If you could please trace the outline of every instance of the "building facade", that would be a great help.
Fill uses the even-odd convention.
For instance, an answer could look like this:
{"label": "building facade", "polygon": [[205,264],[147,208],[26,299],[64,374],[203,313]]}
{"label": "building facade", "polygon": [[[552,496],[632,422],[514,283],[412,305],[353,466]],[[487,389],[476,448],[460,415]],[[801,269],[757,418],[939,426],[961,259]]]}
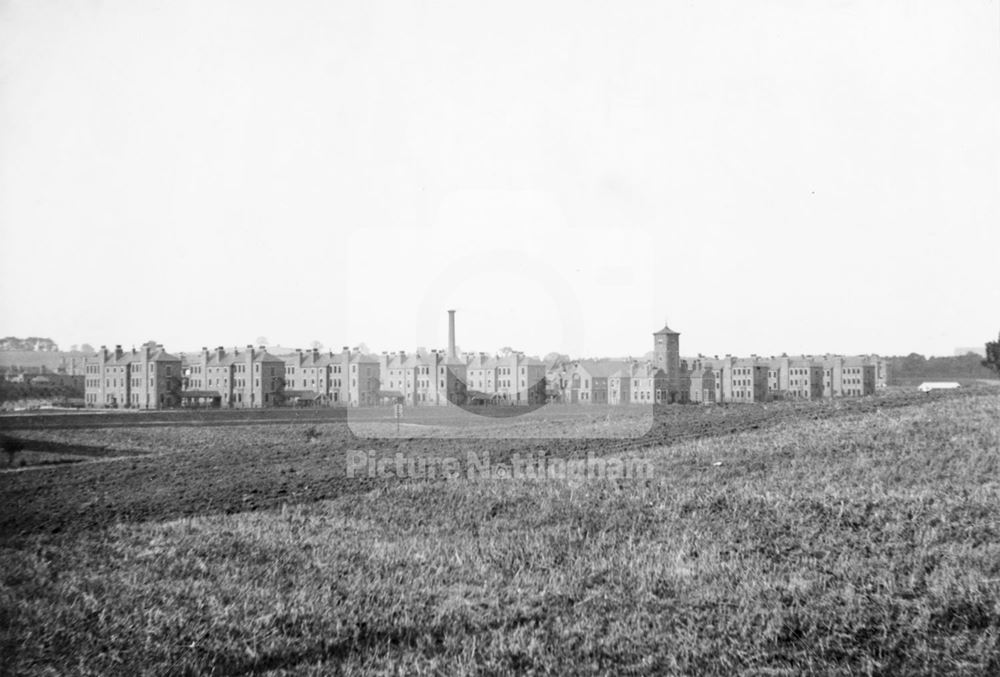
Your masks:
{"label": "building facade", "polygon": [[258,349],[249,344],[244,351],[234,349],[228,352],[221,346],[211,351],[205,348],[188,362],[184,376],[184,387],[181,397],[184,404],[200,403],[227,408],[262,408],[278,406],[284,404],[285,372],[285,362],[280,358],[268,353],[262,345]]}
{"label": "building facade", "polygon": [[380,387],[379,362],[376,358],[363,354],[357,349],[351,351],[346,345],[339,353],[297,350],[295,354],[284,358],[285,402],[289,404],[307,403],[323,406],[349,406],[356,407],[378,405]]}
{"label": "building facade", "polygon": [[138,350],[124,351],[118,344],[112,352],[103,345],[96,356],[86,358],[84,366],[84,405],[93,408],[107,408],[160,409],[176,406],[180,403],[182,387],[181,359],[166,352],[161,344],[147,343]]}
{"label": "building facade", "polygon": [[665,391],[656,394],[656,401],[664,403],[682,402],[682,380],[679,341],[680,334],[674,331],[665,325],[662,329],[654,333],[654,353],[653,366],[665,373],[666,385]]}
{"label": "building facade", "polygon": [[409,354],[404,351],[382,354],[378,361],[378,370],[382,386],[381,399],[393,401],[397,399],[407,406],[444,406],[450,404],[461,405],[465,403],[467,384],[467,366],[461,358],[448,356],[444,350],[430,350]]}

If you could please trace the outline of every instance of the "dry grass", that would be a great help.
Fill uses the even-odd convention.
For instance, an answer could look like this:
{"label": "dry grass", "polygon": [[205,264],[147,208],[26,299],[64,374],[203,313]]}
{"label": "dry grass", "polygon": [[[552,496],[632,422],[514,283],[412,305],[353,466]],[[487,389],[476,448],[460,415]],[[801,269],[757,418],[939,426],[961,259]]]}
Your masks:
{"label": "dry grass", "polygon": [[377,673],[614,672],[693,674],[998,674],[1000,666],[1000,401],[984,395],[828,420],[783,423],[776,428],[650,449],[660,480],[646,483],[581,482],[398,482],[340,499],[236,515],[210,515],[161,523],[121,525],[85,534],[32,536],[0,552],[2,652],[19,673],[131,674],[138,668],[160,674],[325,674],[334,669]]}

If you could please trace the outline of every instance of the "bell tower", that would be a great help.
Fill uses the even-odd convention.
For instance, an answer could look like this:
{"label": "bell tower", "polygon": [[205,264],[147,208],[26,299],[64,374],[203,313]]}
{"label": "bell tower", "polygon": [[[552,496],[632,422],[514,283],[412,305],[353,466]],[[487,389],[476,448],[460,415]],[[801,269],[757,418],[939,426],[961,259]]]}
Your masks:
{"label": "bell tower", "polygon": [[654,340],[654,355],[653,366],[666,373],[668,388],[671,393],[678,393],[680,385],[679,333],[672,330],[665,324],[663,328],[653,334]]}

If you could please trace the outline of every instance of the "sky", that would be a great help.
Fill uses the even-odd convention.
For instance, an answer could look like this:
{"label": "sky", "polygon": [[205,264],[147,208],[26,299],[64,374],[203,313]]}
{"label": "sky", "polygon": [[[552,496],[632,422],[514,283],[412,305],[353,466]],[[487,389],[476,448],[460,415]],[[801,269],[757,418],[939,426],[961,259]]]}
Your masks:
{"label": "sky", "polygon": [[757,2],[265,2],[19,0],[0,2],[0,335],[51,337],[62,346],[160,342],[173,352],[267,341],[289,347],[359,345],[378,351],[445,346],[448,308],[456,310],[459,347],[488,353],[507,346],[540,356],[553,351],[578,356],[643,355],[664,323],[680,333],[682,354],[862,353],[943,355],[996,338],[1000,326],[1000,11],[997,0]]}

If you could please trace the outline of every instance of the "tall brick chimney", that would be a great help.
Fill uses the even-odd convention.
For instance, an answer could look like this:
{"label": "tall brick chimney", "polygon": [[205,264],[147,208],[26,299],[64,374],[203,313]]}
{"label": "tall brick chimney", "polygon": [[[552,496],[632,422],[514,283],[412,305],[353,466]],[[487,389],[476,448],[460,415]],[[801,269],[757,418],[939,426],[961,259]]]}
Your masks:
{"label": "tall brick chimney", "polygon": [[455,310],[448,310],[449,318],[448,350],[448,357],[452,358],[456,358],[455,345]]}

